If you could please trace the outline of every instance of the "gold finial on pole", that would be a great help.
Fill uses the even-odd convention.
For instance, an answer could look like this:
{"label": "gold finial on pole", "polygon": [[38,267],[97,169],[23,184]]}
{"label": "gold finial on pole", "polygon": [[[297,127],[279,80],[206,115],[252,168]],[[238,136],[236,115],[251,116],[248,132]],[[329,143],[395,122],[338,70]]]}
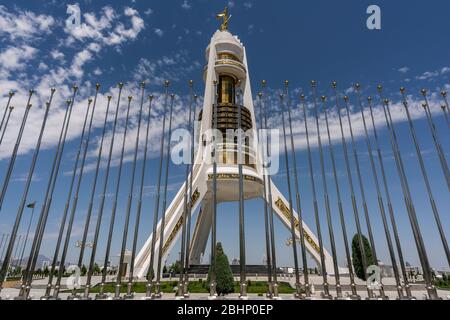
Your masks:
{"label": "gold finial on pole", "polygon": [[228,12],[228,7],[225,7],[224,11],[216,15],[216,19],[223,19],[223,21],[220,27],[220,31],[223,31],[228,30],[228,24],[231,17]]}

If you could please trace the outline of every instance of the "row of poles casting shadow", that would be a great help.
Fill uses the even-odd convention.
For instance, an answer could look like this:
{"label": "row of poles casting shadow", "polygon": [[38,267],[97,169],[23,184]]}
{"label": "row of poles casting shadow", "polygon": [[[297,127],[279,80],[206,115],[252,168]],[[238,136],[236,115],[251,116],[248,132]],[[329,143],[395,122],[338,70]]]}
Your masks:
{"label": "row of poles casting shadow", "polygon": [[[365,138],[379,209],[394,275],[399,299],[413,299],[407,274],[388,182],[373,113],[374,98],[367,97],[372,132],[366,122],[360,84],[354,86],[365,133]],[[60,226],[48,281],[43,299],[58,299],[64,268],[67,256],[89,144],[100,85],[96,84],[95,98],[88,100],[81,137],[69,185],[66,203]],[[146,298],[161,298],[161,268],[163,245],[155,252],[158,217],[161,217],[159,240],[163,243],[169,169],[170,140],[175,94],[169,94],[169,81],[164,82],[163,117],[159,155],[159,163],[153,220],[149,270],[147,276]],[[283,91],[279,96],[281,112],[289,207],[290,213],[294,212],[294,195],[299,224],[301,261],[300,267],[296,240],[292,242],[297,299],[311,297],[298,177],[295,147],[292,127],[291,104],[288,80]],[[341,229],[349,275],[352,299],[359,299],[352,264],[341,193],[327,113],[327,97],[317,97],[316,82],[311,80],[312,96],[312,111],[315,119],[325,208],[333,262],[336,298],[343,298],[330,205],[319,122],[319,103],[324,113]],[[120,296],[125,253],[129,229],[141,129],[144,119],[145,83],[141,83],[141,91],[138,129],[135,144],[118,270],[115,285],[114,298],[133,298],[132,288],[146,168],[153,95],[148,96],[148,109],[145,121],[146,131],[139,191],[133,234],[130,266],[126,296]],[[67,106],[43,202],[25,269],[22,273],[20,292],[16,299],[28,299],[54,193],[78,87],[73,85],[71,98],[66,101]],[[431,268],[413,202],[390,110],[390,101],[384,97],[381,84],[377,88],[379,102],[382,106],[407,212],[424,277],[428,298],[439,299],[433,281]],[[350,135],[350,140],[365,219],[374,260],[378,264],[377,255],[350,115],[348,95],[341,97],[337,89],[337,84],[333,81],[334,99],[338,117],[348,182],[359,247],[363,248],[362,229],[349,157],[348,142],[344,133],[342,101],[346,112]],[[194,123],[198,105],[198,96],[193,93],[193,82],[190,81],[189,117],[187,127],[191,134],[191,163],[186,165],[181,244],[181,267],[177,296],[189,297],[188,287],[189,279],[188,274],[191,238],[192,195],[194,152]],[[24,189],[10,237],[3,240],[6,250],[0,272],[0,291],[8,274],[34,171],[40,150],[42,139],[55,91],[51,89],[50,97],[45,106],[45,112]],[[272,192],[266,165],[263,164],[265,245],[268,273],[268,297],[278,298],[278,287]],[[100,194],[100,201],[84,291],[81,295],[75,287],[68,299],[89,299],[110,171],[123,83],[119,83],[117,100],[104,182]],[[129,96],[119,164],[99,292],[95,297],[102,300],[108,297],[105,291],[107,271],[114,228],[132,96]],[[450,253],[438,210],[435,202],[417,138],[404,88],[400,89],[404,108],[434,217],[447,259],[450,266]],[[240,275],[240,297],[244,299],[247,295],[244,211],[244,193],[241,143],[238,143]],[[106,130],[112,97],[108,96],[101,137],[77,265],[82,266],[97,186]],[[307,104],[305,94],[300,94],[300,100],[304,119],[314,212],[319,248],[324,248],[322,234],[307,118]],[[30,109],[34,91],[30,89],[27,104],[2,186],[0,197],[0,211],[3,204]],[[421,90],[424,100],[423,107],[447,185],[450,191],[450,177],[445,155],[439,140],[428,100],[427,91]],[[217,200],[217,163],[213,144],[211,256],[210,264],[215,265]],[[257,106],[259,113],[259,129],[268,129],[266,82],[262,81],[262,91],[257,95]],[[320,273],[323,279],[322,298],[333,298],[328,281],[324,251],[320,249]],[[13,108],[10,104],[14,95],[11,91],[0,126],[2,143]],[[243,100],[243,92],[239,89],[235,92],[238,109],[238,128],[241,129],[241,107]],[[217,296],[215,268],[211,268],[210,297]],[[378,295],[367,285],[368,298],[387,298],[381,283]],[[443,90],[441,94],[443,101],[442,110],[449,127],[447,94]],[[213,128],[217,128],[218,97],[216,93],[214,107]],[[290,214],[290,230],[292,239],[296,239],[294,214]],[[268,137],[260,143],[260,155],[267,154]],[[368,263],[365,250],[361,250],[362,262],[367,277]],[[26,247],[26,241],[23,246],[19,267]],[[375,159],[377,158],[381,176],[381,183]],[[237,141],[242,141],[240,129]],[[303,270],[303,284],[299,278]],[[374,140],[374,145],[369,137],[372,133]],[[156,257],[157,269],[153,270]],[[217,81],[213,86],[217,93]],[[388,209],[386,214],[385,199]]]}

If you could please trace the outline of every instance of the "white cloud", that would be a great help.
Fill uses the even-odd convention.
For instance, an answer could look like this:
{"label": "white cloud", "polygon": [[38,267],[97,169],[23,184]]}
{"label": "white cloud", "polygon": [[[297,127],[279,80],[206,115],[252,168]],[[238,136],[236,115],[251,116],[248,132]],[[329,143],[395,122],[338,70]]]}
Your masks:
{"label": "white cloud", "polygon": [[155,28],[154,31],[154,33],[160,37],[162,37],[164,35],[164,31],[163,30],[159,28]]}
{"label": "white cloud", "polygon": [[51,28],[55,23],[55,19],[49,15],[38,15],[29,11],[15,13],[9,12],[5,6],[0,5],[0,36],[8,36],[11,41],[18,39],[26,40],[30,39],[51,33]]}
{"label": "white cloud", "polygon": [[410,69],[409,67],[402,67],[398,69],[398,72],[403,73],[407,73]]}
{"label": "white cloud", "polygon": [[50,53],[53,59],[57,60],[64,61],[64,57],[65,57],[63,53],[56,49],[53,49]]}
{"label": "white cloud", "polygon": [[39,71],[46,71],[48,69],[48,65],[42,62],[40,62],[38,68]]}
{"label": "white cloud", "polygon": [[66,44],[71,44],[77,40],[82,41],[89,40],[94,41],[97,45],[112,46],[112,45],[117,46],[129,40],[134,40],[145,27],[143,19],[139,15],[138,11],[127,6],[124,10],[124,15],[130,18],[131,27],[126,27],[123,23],[119,21],[117,21],[114,27],[113,23],[121,16],[115,12],[109,5],[101,9],[102,11],[101,15],[98,19],[95,13],[90,12],[83,15],[85,22],[80,25],[79,27],[70,29],[65,28],[65,32],[69,34],[69,36],[66,40]]}
{"label": "white cloud", "polygon": [[233,1],[228,1],[228,6],[229,8],[233,8],[235,6],[235,2]]}
{"label": "white cloud", "polygon": [[435,78],[439,76],[440,75],[444,75],[448,73],[450,73],[450,67],[444,67],[439,70],[431,71],[427,71],[425,72],[421,75],[416,77],[417,80],[430,80]]}
{"label": "white cloud", "polygon": [[144,14],[147,15],[151,15],[153,12],[154,11],[150,8],[148,8],[145,12],[144,10]]}
{"label": "white cloud", "polygon": [[98,67],[93,71],[94,75],[98,75],[97,76],[102,74],[103,73],[99,67]]}
{"label": "white cloud", "polygon": [[450,73],[450,67],[443,67],[440,72],[442,75],[449,73]]}
{"label": "white cloud", "polygon": [[254,5],[250,2],[244,2],[243,5],[246,9],[251,9],[253,6]]}
{"label": "white cloud", "polygon": [[425,72],[421,75],[417,77],[416,78],[416,79],[421,80],[426,80],[432,78],[433,78],[439,75],[439,72],[435,71],[427,71]]}
{"label": "white cloud", "polygon": [[92,59],[92,53],[88,50],[85,49],[76,54],[73,60],[72,65],[70,71],[72,76],[73,76],[78,79],[83,77],[84,73],[83,66],[84,64]]}
{"label": "white cloud", "polygon": [[22,69],[26,66],[25,62],[33,58],[38,49],[36,49],[27,45],[23,45],[18,47],[9,46],[7,49],[0,53],[0,69],[8,71]]}
{"label": "white cloud", "polygon": [[124,11],[125,15],[128,16],[138,15],[138,11],[130,7],[126,7]]}
{"label": "white cloud", "polygon": [[191,4],[186,0],[184,0],[181,6],[183,9],[188,10],[191,8]]}

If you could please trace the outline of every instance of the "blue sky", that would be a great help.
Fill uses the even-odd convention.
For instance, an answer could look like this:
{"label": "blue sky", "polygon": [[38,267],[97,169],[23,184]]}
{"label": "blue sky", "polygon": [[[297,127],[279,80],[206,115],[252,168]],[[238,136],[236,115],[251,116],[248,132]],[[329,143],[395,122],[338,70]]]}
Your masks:
{"label": "blue sky", "polygon": [[[246,47],[254,96],[258,92],[260,80],[267,79],[271,94],[282,87],[284,79],[289,79],[292,92],[310,93],[309,80],[318,80],[319,94],[331,95],[330,82],[337,80],[341,91],[350,94],[351,104],[356,100],[350,86],[356,82],[362,83],[362,94],[376,96],[376,84],[383,83],[386,95],[393,101],[393,114],[414,200],[432,265],[441,269],[448,268],[434,222],[400,99],[398,89],[402,84],[408,88],[415,125],[438,207],[448,236],[450,232],[449,215],[450,200],[423,111],[419,91],[423,87],[431,90],[430,99],[437,130],[447,157],[450,141],[447,128],[439,106],[441,102],[438,92],[443,88],[450,89],[450,72],[448,32],[450,4],[440,1],[324,1],[238,1],[175,0],[165,1],[78,1],[82,16],[82,28],[74,33],[65,27],[67,3],[60,1],[33,1],[0,2],[0,105],[3,111],[9,89],[18,91],[12,103],[16,107],[0,150],[0,178],[3,179],[25,105],[27,89],[37,90],[5,203],[0,214],[0,233],[8,233],[12,226],[43,114],[43,104],[49,95],[49,88],[55,85],[57,89],[29,197],[41,206],[63,115],[63,102],[70,94],[70,87],[74,82],[80,85],[56,191],[43,246],[41,252],[48,257],[52,257],[61,215],[67,197],[66,192],[78,145],[87,97],[94,95],[94,84],[99,81],[102,86],[94,122],[94,139],[89,148],[87,172],[84,176],[68,261],[74,261],[78,249],[72,245],[81,236],[106,104],[106,94],[118,95],[114,85],[120,81],[125,83],[125,95],[133,95],[132,124],[129,132],[114,240],[112,254],[119,252],[129,180],[138,109],[138,81],[148,82],[147,91],[157,97],[152,121],[149,169],[146,178],[146,193],[139,239],[140,246],[150,234],[161,122],[161,84],[164,79],[171,79],[173,92],[177,94],[175,126],[183,126],[187,118],[188,80],[193,78],[197,94],[203,95],[202,69],[205,64],[204,51],[219,24],[214,15],[228,5],[232,14],[230,30],[239,37]],[[405,257],[412,264],[418,264],[417,257],[384,121],[376,105],[377,123]],[[379,216],[368,157],[363,138],[363,130],[357,109],[351,108],[369,207],[379,256],[385,262],[389,262],[382,226]],[[294,129],[301,191],[305,220],[311,228],[315,229],[305,147],[304,130],[300,107],[295,99],[294,112]],[[248,263],[261,263],[265,253],[262,202],[256,199],[246,204],[246,218]],[[233,203],[220,206],[218,236],[230,258],[238,257],[238,205]],[[344,172],[343,155],[334,111],[331,121],[341,187],[343,191],[349,233],[355,231]],[[345,263],[328,151],[325,147],[328,180],[340,265]],[[277,222],[276,231],[279,265],[292,265],[291,250],[284,244],[290,233]],[[314,165],[324,240],[328,248],[318,152],[314,147]],[[366,8],[371,4],[379,4],[382,15],[382,30],[366,29]],[[173,197],[183,179],[184,168],[171,165],[169,181],[169,200]],[[108,197],[97,259],[102,261],[112,199]],[[271,127],[280,127],[279,107],[274,99],[270,99],[272,112]],[[280,189],[286,191],[286,176],[283,165],[279,174],[273,177]],[[119,132],[123,132],[126,106],[122,100]],[[112,170],[108,192],[113,192],[117,169],[116,165]],[[121,138],[118,134],[114,150],[117,165]],[[105,151],[111,136],[112,114],[109,118]],[[178,245],[172,251],[169,262],[177,256]],[[23,234],[28,218],[26,214],[20,229]],[[94,222],[97,214],[98,201],[94,205]],[[103,169],[99,177],[100,185],[104,178]],[[312,118],[310,114],[310,128],[314,134]],[[141,153],[138,170],[142,164]]]}

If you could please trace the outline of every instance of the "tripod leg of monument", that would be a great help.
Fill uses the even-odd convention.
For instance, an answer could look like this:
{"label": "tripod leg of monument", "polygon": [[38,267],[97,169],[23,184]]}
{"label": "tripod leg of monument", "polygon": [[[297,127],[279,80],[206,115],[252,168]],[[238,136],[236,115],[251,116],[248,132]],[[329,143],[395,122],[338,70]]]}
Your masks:
{"label": "tripod leg of monument", "polygon": [[[184,204],[183,200],[184,196],[184,185],[182,185],[177,194],[164,214],[165,214],[164,240],[163,255],[163,261],[181,233],[183,221],[183,216]],[[139,278],[144,278],[147,274],[150,262],[150,257],[152,234],[150,234],[144,245],[136,257],[135,264],[136,276]],[[202,168],[196,172],[194,172],[194,179],[191,196],[192,204],[193,202],[192,212],[195,212],[196,209],[201,202],[206,192],[206,182],[202,182],[199,178],[202,173]],[[159,239],[159,235],[161,224],[161,220],[158,222],[154,252],[158,252],[160,243]],[[157,261],[156,259],[152,270],[156,270],[156,265]]]}
{"label": "tripod leg of monument", "polygon": [[201,211],[200,211],[197,219],[191,244],[189,262],[190,266],[191,265],[201,264],[201,258],[204,253],[209,236],[212,222],[212,201],[203,201]]}
{"label": "tripod leg of monument", "polygon": [[[288,202],[273,182],[274,181],[270,180],[272,191],[272,205],[275,212],[286,228],[290,228],[290,214],[289,206]],[[303,224],[305,243],[307,250],[320,267],[320,251],[321,249],[318,244],[318,240],[309,227],[304,223]],[[333,261],[332,257],[326,249],[322,249],[324,250],[326,269],[329,270],[329,274],[333,274]],[[299,226],[298,215],[294,210],[294,217],[296,238],[299,239]]]}

